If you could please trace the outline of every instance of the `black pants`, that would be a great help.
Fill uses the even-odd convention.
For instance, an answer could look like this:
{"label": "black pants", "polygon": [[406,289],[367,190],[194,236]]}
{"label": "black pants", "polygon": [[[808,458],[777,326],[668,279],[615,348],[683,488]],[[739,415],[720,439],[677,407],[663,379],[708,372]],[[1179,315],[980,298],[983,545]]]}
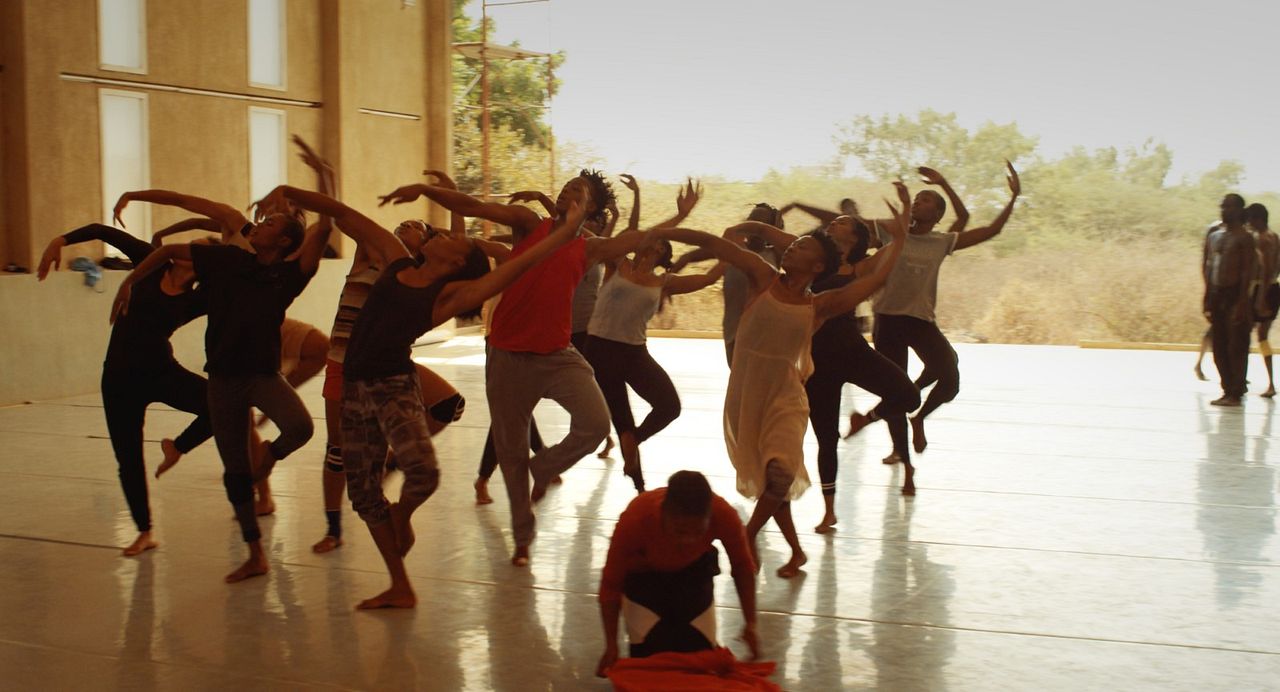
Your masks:
{"label": "black pants", "polygon": [[1210,312],[1213,358],[1218,370],[1224,395],[1241,399],[1246,393],[1247,369],[1250,341],[1252,306],[1247,304],[1245,313],[1238,322],[1233,321],[1242,288],[1237,287],[1217,288],[1211,288],[1208,298]]}
{"label": "black pants", "polygon": [[206,380],[172,360],[143,371],[113,368],[110,363],[104,364],[101,385],[105,416],[112,445],[118,464],[120,481],[130,512],[140,533],[152,529],[149,506],[147,479],[143,449],[143,432],[146,410],[151,403],[159,402],[197,416],[175,440],[176,448],[185,454],[207,440],[212,435],[208,409]]}
{"label": "black pants", "polygon": [[[595,336],[588,336],[584,355],[594,371],[596,380],[609,408],[611,419],[618,434],[633,432],[637,442],[643,442],[662,430],[680,415],[681,403],[677,392],[668,374],[652,357],[645,345],[627,344]],[[639,426],[635,424],[627,391],[628,386],[652,407]]]}
{"label": "black pants", "polygon": [[[490,479],[497,467],[498,463],[493,436],[492,427],[489,427],[477,476],[485,480]],[[530,451],[535,453],[543,449],[544,445],[535,420],[530,416]]]}
{"label": "black pants", "polygon": [[690,565],[675,572],[639,572],[628,574],[624,582],[624,594],[627,599],[652,611],[660,618],[646,636],[643,643],[630,645],[630,657],[645,657],[664,652],[694,652],[713,648],[714,644],[690,623],[714,604],[714,576],[719,575],[718,552],[713,546]]}
{"label": "black pants", "polygon": [[[930,391],[918,414],[921,418],[926,417],[943,404],[952,401],[959,392],[958,358],[954,349],[935,323],[909,316],[876,314],[874,329],[875,350],[884,355],[905,371],[908,365],[908,349],[913,350],[922,362],[931,379],[936,378],[937,383]],[[885,417],[893,439],[906,438],[906,417],[904,413]]]}
{"label": "black pants", "polygon": [[[877,417],[887,421],[893,416],[901,417],[920,406],[920,394],[903,369],[874,349],[859,335],[852,342],[839,344],[816,344],[813,352],[814,372],[805,384],[810,406],[810,420],[819,445],[818,468],[823,495],[834,495],[838,467],[839,419],[842,387],[846,383],[853,384],[882,399],[873,410]],[[890,426],[894,450],[901,455],[907,453],[907,438],[905,426],[897,430]]]}

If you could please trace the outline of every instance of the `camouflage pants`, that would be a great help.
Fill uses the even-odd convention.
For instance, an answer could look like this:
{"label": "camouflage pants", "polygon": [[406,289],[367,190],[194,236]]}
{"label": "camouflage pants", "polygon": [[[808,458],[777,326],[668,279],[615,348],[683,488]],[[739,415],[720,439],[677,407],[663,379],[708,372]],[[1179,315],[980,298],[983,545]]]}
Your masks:
{"label": "camouflage pants", "polygon": [[341,422],[343,459],[349,497],[355,510],[366,523],[376,525],[388,521],[390,505],[383,492],[382,482],[389,447],[405,477],[400,502],[416,508],[436,491],[439,480],[439,471],[427,423],[427,414],[416,373],[373,380],[345,382]]}

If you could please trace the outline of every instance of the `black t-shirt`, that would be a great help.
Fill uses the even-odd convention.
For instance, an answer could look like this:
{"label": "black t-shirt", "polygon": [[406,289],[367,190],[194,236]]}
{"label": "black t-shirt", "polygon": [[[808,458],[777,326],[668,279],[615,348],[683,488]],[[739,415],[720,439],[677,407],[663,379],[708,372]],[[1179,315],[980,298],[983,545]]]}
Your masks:
{"label": "black t-shirt", "polygon": [[[838,352],[847,353],[850,346],[857,340],[864,340],[857,323],[855,311],[851,311],[828,319],[813,336],[812,343],[813,354]],[[811,285],[811,291],[815,294],[844,287],[857,278],[852,274],[835,274]]]}
{"label": "black t-shirt", "polygon": [[[169,295],[160,288],[165,270],[158,270],[139,281],[133,287],[128,310],[117,318],[112,330],[104,363],[104,370],[151,370],[161,364],[175,360],[169,338],[180,327],[206,313],[206,302],[203,292],[197,289],[189,289],[177,295]],[[135,266],[154,251],[153,246],[121,230],[101,224],[92,224],[63,235],[69,245],[99,239],[124,253]]]}
{"label": "black t-shirt", "polygon": [[400,282],[396,276],[398,272],[416,265],[414,259],[406,257],[396,260],[386,267],[373,285],[368,297],[355,322],[349,342],[343,367],[344,379],[361,381],[377,379],[414,372],[411,350],[413,342],[431,328],[435,302],[448,280],[441,280],[424,287],[411,287]]}
{"label": "black t-shirt", "polygon": [[303,274],[298,259],[267,265],[259,263],[255,255],[237,247],[192,245],[191,251],[196,274],[208,299],[208,324],[205,337],[207,361],[205,370],[211,374],[234,375],[273,374],[280,369],[280,330],[288,307],[309,282],[311,275]]}

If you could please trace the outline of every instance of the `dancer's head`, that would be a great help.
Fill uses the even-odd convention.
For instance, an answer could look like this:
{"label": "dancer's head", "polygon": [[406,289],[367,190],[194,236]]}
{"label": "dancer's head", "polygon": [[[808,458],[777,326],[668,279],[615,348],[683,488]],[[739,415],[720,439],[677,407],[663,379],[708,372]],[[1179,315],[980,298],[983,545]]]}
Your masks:
{"label": "dancer's head", "polygon": [[650,271],[658,266],[668,271],[672,267],[673,251],[671,243],[664,239],[655,239],[650,235],[635,252],[635,266],[642,271]]}
{"label": "dancer's head", "polygon": [[1233,224],[1238,224],[1244,222],[1245,199],[1241,196],[1234,193],[1228,193],[1223,198],[1220,204],[1221,215],[1221,219],[1224,223]]}
{"label": "dancer's head", "polygon": [[849,216],[859,216],[859,211],[857,203],[852,198],[845,198],[840,200],[839,207],[841,214]]}
{"label": "dancer's head", "polygon": [[410,219],[402,222],[394,229],[394,234],[413,256],[418,256],[429,237],[429,229],[434,230],[429,224],[422,220],[416,219]]}
{"label": "dancer's head", "polygon": [[1247,206],[1244,211],[1245,222],[1256,231],[1260,231],[1268,228],[1269,220],[1269,213],[1267,208],[1261,203],[1254,203]]}
{"label": "dancer's head", "polygon": [[302,213],[293,214],[278,212],[269,215],[260,222],[253,225],[248,234],[249,243],[258,253],[267,250],[280,250],[283,257],[298,249],[302,242],[305,232],[305,219]]}
{"label": "dancer's head", "polygon": [[835,243],[845,261],[850,264],[856,263],[866,256],[866,252],[869,245],[869,231],[864,223],[846,215],[842,215],[832,221],[825,230]]}
{"label": "dancer's head", "polygon": [[[785,227],[782,213],[776,207],[764,202],[755,203],[746,220],[769,224],[781,229]],[[758,253],[763,251],[767,246],[763,239],[755,235],[747,235],[746,242],[748,249]]]}
{"label": "dancer's head", "polygon": [[821,281],[837,271],[841,263],[840,258],[841,254],[834,240],[825,231],[813,231],[798,238],[785,250],[782,256],[781,267],[786,273],[810,275],[813,282]]}
{"label": "dancer's head", "polygon": [[563,216],[568,213],[569,202],[577,200],[584,206],[586,219],[594,220],[602,226],[605,222],[604,210],[616,199],[611,185],[597,169],[583,169],[578,176],[567,182],[562,188],[556,200],[557,216]]}
{"label": "dancer's head", "polygon": [[911,213],[912,220],[927,224],[937,224],[945,214],[947,205],[944,197],[939,193],[933,190],[925,189],[917,193],[913,201]]}
{"label": "dancer's head", "polygon": [[693,471],[678,471],[669,478],[665,496],[662,503],[662,528],[667,539],[682,545],[694,544],[700,541],[705,535],[709,526],[711,510],[712,493],[706,478],[700,473]]}

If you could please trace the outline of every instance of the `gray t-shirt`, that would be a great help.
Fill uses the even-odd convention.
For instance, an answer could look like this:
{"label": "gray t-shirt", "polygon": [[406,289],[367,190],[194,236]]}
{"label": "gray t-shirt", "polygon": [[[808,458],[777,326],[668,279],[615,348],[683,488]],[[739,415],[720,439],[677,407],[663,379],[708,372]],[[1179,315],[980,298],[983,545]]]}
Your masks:
{"label": "gray t-shirt", "polygon": [[[722,327],[724,342],[731,343],[735,341],[739,322],[749,296],[750,286],[749,280],[746,274],[733,266],[728,266],[724,273],[722,289],[724,308]],[[776,269],[778,265],[777,254],[770,247],[762,252],[757,254]]]}
{"label": "gray t-shirt", "polygon": [[[959,234],[932,232],[925,234],[907,234],[900,257],[874,301],[875,314],[905,315],[931,322],[936,321],[937,282],[941,264],[946,257],[954,251]],[[882,244],[887,244],[893,240],[889,233],[877,224],[877,231]]]}
{"label": "gray t-shirt", "polygon": [[598,263],[588,267],[574,293],[572,302],[571,333],[575,334],[587,331],[594,310],[603,273],[603,265]]}

